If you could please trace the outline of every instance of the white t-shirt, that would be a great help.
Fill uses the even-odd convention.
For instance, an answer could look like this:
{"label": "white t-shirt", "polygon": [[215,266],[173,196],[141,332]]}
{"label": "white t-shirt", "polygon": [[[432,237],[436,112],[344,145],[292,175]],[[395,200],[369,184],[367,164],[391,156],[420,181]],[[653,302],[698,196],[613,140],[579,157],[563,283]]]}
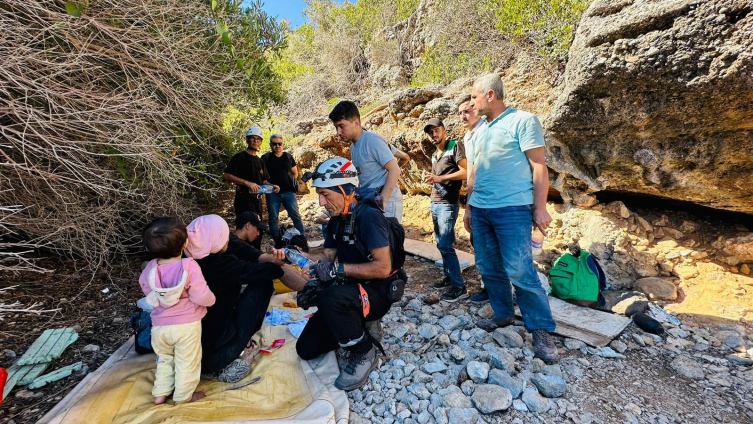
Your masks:
{"label": "white t-shirt", "polygon": [[[485,123],[485,119],[479,119],[479,120],[472,130],[465,132],[463,141],[466,157],[469,157],[473,155],[473,139],[479,128]],[[467,168],[467,177],[466,181],[470,178],[472,167],[469,161]]]}

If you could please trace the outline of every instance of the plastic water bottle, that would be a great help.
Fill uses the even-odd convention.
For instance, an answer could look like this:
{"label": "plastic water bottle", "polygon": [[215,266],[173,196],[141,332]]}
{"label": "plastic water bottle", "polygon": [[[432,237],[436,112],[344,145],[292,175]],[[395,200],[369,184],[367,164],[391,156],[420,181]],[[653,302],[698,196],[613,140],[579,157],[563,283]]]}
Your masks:
{"label": "plastic water bottle", "polygon": [[447,190],[439,183],[435,183],[434,185],[436,190],[439,195],[439,196],[444,198],[447,194]]}
{"label": "plastic water bottle", "polygon": [[258,194],[269,194],[274,193],[274,186],[270,185],[261,185]]}
{"label": "plastic water bottle", "polygon": [[286,258],[294,265],[296,265],[303,270],[311,266],[312,262],[297,250],[285,248],[285,254]]}
{"label": "plastic water bottle", "polygon": [[543,248],[544,234],[537,228],[532,232],[531,241],[532,253],[534,257],[541,255]]}

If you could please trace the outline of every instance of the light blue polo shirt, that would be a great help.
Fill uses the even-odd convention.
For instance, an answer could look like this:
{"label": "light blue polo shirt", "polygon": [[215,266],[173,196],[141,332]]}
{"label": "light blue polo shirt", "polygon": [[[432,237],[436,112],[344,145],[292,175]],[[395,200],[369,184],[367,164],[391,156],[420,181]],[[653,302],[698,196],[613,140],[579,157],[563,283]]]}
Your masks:
{"label": "light blue polo shirt", "polygon": [[479,128],[474,136],[473,154],[467,159],[477,167],[473,192],[469,202],[472,206],[485,209],[533,204],[533,173],[525,151],[540,147],[545,147],[543,129],[537,117],[533,114],[508,107],[499,117]]}

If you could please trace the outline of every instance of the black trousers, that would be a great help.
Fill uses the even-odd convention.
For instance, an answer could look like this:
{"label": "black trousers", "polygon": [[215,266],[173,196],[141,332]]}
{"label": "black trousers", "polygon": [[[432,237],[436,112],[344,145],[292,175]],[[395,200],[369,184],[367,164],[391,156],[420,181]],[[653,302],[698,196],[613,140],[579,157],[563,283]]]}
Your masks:
{"label": "black trousers", "polygon": [[303,360],[311,360],[323,354],[336,349],[342,344],[346,344],[363,336],[365,329],[365,322],[381,319],[389,310],[391,305],[387,297],[388,284],[384,283],[362,285],[366,292],[370,303],[370,313],[364,318],[360,291],[357,284],[344,284],[328,287],[318,294],[317,299],[318,310],[310,319],[296,344],[297,353]]}
{"label": "black trousers", "polygon": [[[244,193],[236,192],[234,202],[234,209],[236,217],[247,211],[255,212],[261,219],[262,215],[262,205],[261,198],[256,195],[258,194]],[[258,250],[261,250],[261,245],[263,234],[260,232],[259,236],[254,240],[249,243]]]}
{"label": "black trousers", "polygon": [[249,284],[241,295],[235,308],[232,324],[235,328],[235,334],[229,341],[220,346],[202,346],[203,353],[202,364],[202,372],[216,372],[228,365],[239,356],[246,346],[251,338],[262,326],[274,288],[272,279],[259,279],[255,284]]}

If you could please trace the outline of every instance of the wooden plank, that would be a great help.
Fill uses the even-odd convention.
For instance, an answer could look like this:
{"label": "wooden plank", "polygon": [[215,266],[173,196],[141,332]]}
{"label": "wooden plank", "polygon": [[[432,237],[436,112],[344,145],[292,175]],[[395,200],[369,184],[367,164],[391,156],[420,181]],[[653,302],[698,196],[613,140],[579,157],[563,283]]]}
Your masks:
{"label": "wooden plank", "polygon": [[49,329],[44,331],[17,362],[19,366],[48,363],[58,358],[67,347],[78,339],[78,335],[73,328],[60,328],[58,329]]}
{"label": "wooden plank", "polygon": [[26,385],[30,383],[45,371],[51,364],[51,362],[40,364],[22,366],[20,374],[23,376],[18,379],[18,385]]}
{"label": "wooden plank", "polygon": [[19,385],[19,386],[28,384],[44,372],[44,371],[51,363],[44,363],[46,364],[28,365],[22,366],[14,365],[7,369],[8,377],[3,393],[3,398],[7,397],[14,386]]}
{"label": "wooden plank", "polygon": [[40,377],[37,378],[28,385],[28,389],[33,390],[44,386],[49,383],[54,382],[63,378],[70,376],[73,372],[77,372],[81,370],[83,364],[82,362],[78,362],[71,365],[64,367]]}
{"label": "wooden plank", "polygon": [[31,383],[47,369],[53,360],[59,357],[67,347],[78,339],[78,335],[73,328],[46,329],[32,344],[15,364],[8,369],[8,380],[2,394],[5,399],[15,385],[26,385]]}
{"label": "wooden plank", "polygon": [[7,369],[8,375],[6,383],[4,387],[2,398],[5,399],[8,395],[12,389],[17,383],[17,382],[20,377],[18,373],[20,367],[14,365]]}
{"label": "wooden plank", "polygon": [[608,345],[612,339],[608,337],[599,334],[586,331],[558,322],[555,333],[565,337],[580,340],[591,346],[598,347],[602,347]]}
{"label": "wooden plank", "polygon": [[605,346],[621,333],[631,322],[630,318],[625,317],[571,304],[560,299],[549,296],[549,302],[553,317],[558,326],[554,333],[580,340],[592,346],[599,347]]}
{"label": "wooden plank", "polygon": [[[631,319],[621,316],[571,304],[557,298],[550,296],[548,298],[551,311],[556,324],[555,333],[562,336],[580,340],[591,346],[598,347],[605,347],[630,324]],[[519,309],[516,305],[516,315],[521,316]]]}
{"label": "wooden plank", "polygon": [[[405,250],[407,253],[434,261],[436,265],[443,266],[442,258],[440,253],[435,244],[411,239],[406,239],[404,245]],[[475,266],[475,258],[473,254],[456,249],[456,253],[462,269],[472,266]]]}

